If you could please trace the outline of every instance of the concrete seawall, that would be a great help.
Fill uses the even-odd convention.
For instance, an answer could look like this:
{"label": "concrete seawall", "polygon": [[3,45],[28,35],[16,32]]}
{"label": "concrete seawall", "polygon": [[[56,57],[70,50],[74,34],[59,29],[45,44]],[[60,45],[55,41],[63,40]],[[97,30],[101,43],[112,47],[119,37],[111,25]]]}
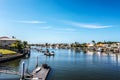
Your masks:
{"label": "concrete seawall", "polygon": [[17,53],[18,54],[6,56],[0,57],[0,62],[5,62],[9,61],[23,57],[28,53],[23,54]]}

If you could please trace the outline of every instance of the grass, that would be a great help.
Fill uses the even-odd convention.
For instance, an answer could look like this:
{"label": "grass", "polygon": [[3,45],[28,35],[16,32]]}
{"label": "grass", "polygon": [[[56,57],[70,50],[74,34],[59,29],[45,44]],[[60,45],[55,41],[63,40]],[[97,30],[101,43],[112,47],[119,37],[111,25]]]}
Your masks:
{"label": "grass", "polygon": [[4,49],[0,49],[0,53],[5,54],[16,54],[16,52],[10,50]]}

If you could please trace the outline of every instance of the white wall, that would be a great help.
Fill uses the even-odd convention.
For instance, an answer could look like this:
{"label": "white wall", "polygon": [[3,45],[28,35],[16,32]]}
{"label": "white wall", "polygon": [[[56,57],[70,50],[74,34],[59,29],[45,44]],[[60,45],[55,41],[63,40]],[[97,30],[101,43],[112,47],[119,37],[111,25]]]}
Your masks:
{"label": "white wall", "polygon": [[17,41],[15,40],[0,40],[0,46],[5,47],[6,45],[9,46]]}

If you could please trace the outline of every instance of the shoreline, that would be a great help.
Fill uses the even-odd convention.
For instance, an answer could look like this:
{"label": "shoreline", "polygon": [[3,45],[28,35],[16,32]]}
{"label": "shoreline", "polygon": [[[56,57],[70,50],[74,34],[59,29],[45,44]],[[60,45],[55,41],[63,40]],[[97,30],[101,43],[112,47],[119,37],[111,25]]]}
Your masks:
{"label": "shoreline", "polygon": [[0,57],[0,63],[5,62],[6,62],[17,59],[23,57],[27,54],[29,53],[25,53],[23,54],[17,53],[16,55],[12,55],[8,56]]}

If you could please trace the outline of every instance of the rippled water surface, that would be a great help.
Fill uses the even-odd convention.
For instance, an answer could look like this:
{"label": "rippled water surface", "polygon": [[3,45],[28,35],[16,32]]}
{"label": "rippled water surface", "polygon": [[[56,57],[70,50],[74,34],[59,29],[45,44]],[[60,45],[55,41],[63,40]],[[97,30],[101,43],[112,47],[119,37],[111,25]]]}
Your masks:
{"label": "rippled water surface", "polygon": [[[55,56],[48,57],[46,56],[42,53],[38,52],[34,50],[31,50],[31,54],[29,58],[25,58],[19,59],[5,63],[1,63],[0,65],[0,69],[5,69],[17,71],[21,72],[21,68],[23,60],[26,64],[26,68],[28,68],[28,71],[31,72],[35,67],[37,61],[36,60],[37,55],[39,59],[39,65],[43,64],[41,63],[46,63],[50,65],[52,69],[47,79],[48,80],[120,80],[120,54],[108,54],[96,52],[97,53],[91,52],[86,52],[86,53],[82,51],[73,50],[67,49],[50,49],[50,51],[54,51],[55,52]],[[20,76],[16,75],[13,75],[0,73],[0,80],[19,80]]]}

